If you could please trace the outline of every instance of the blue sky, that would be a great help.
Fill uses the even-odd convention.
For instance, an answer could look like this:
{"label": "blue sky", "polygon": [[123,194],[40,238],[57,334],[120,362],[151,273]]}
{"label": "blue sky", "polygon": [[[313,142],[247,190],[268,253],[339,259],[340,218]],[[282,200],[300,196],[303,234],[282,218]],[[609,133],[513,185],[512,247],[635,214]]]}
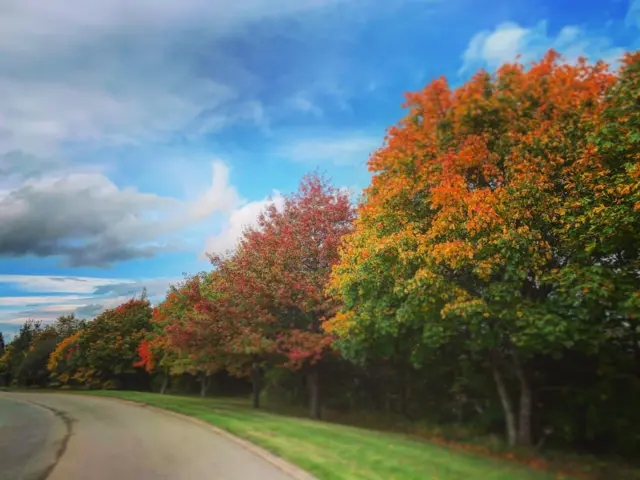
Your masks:
{"label": "blue sky", "polygon": [[520,54],[525,61],[537,60],[549,47],[559,50],[570,62],[579,56],[614,61],[623,51],[640,48],[640,0],[489,0],[238,0],[229,3],[216,0],[65,0],[9,0],[0,5],[0,232],[0,330],[10,337],[28,317],[48,321],[65,312],[88,317],[123,301],[146,286],[154,300],[161,299],[170,283],[209,266],[203,252],[231,249],[243,226],[251,223],[266,204],[295,189],[302,174],[318,168],[331,176],[336,184],[359,192],[369,181],[366,163],[369,153],[381,145],[385,130],[402,116],[403,92],[417,90],[441,74],[457,85],[480,68],[492,69]]}

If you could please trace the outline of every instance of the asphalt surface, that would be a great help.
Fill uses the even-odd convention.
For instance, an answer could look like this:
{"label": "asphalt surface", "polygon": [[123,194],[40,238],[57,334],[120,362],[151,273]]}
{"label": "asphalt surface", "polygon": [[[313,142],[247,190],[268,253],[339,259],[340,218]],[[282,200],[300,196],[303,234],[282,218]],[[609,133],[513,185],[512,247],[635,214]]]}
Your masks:
{"label": "asphalt surface", "polygon": [[172,415],[109,399],[61,394],[27,393],[0,393],[0,480],[74,480],[147,480],[156,479],[273,480],[292,480],[290,476],[253,452],[205,427]]}
{"label": "asphalt surface", "polygon": [[10,399],[5,394],[0,394],[0,480],[7,480],[38,480],[44,477],[55,462],[59,453],[61,453],[67,433],[67,429],[63,420],[48,409]]}

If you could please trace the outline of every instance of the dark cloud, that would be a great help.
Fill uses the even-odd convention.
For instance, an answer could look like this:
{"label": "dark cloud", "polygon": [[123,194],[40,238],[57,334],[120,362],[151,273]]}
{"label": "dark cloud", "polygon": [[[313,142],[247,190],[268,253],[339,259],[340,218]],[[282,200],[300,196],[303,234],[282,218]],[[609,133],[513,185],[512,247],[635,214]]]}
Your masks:
{"label": "dark cloud", "polygon": [[112,263],[125,261],[138,258],[152,258],[165,248],[152,245],[142,246],[128,245],[119,240],[112,240],[107,238],[97,242],[89,243],[80,247],[67,247],[54,254],[68,256],[68,265],[72,267],[86,266],[107,267]]}
{"label": "dark cloud", "polygon": [[188,228],[207,218],[215,212],[226,212],[232,210],[241,202],[235,188],[229,184],[229,168],[220,162],[212,162],[211,186],[191,203],[173,198],[139,192],[133,188],[120,188],[101,173],[87,173],[51,174],[38,178],[27,178],[11,189],[0,189],[0,256],[18,257],[31,255],[41,257],[61,257],[67,265],[74,267],[83,266],[107,267],[114,263],[139,258],[150,258],[162,251],[177,249],[175,233]]}
{"label": "dark cloud", "polygon": [[22,185],[0,198],[0,256],[62,256],[70,266],[107,266],[112,263],[143,257],[151,257],[164,247],[153,242],[156,237],[172,230],[175,225],[166,220],[173,207],[179,206],[180,202],[150,194],[144,194],[131,189],[120,189],[102,174],[73,174],[57,178],[25,181]]}

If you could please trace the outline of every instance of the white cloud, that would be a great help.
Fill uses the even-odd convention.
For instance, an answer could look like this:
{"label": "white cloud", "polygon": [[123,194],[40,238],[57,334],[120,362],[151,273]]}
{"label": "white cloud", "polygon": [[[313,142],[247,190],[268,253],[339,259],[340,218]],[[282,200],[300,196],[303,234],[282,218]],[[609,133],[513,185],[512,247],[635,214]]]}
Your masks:
{"label": "white cloud", "polygon": [[125,279],[67,276],[29,275],[10,275],[0,274],[0,284],[8,284],[13,286],[20,291],[32,293],[64,293],[87,294],[93,293],[96,288],[108,285],[128,282],[132,282]]}
{"label": "white cloud", "polygon": [[229,166],[217,160],[213,165],[212,177],[211,184],[207,191],[191,205],[190,210],[191,216],[196,220],[205,219],[215,212],[229,212],[239,204],[240,200],[239,196],[235,188],[229,184]]}
{"label": "white cloud", "polygon": [[462,56],[463,63],[459,73],[469,73],[477,68],[483,67],[492,70],[507,62],[516,61],[516,55],[520,55],[520,61],[526,63],[540,59],[547,50],[552,48],[559,52],[567,62],[575,62],[581,55],[592,61],[603,60],[612,63],[620,57],[624,50],[618,47],[614,47],[608,38],[597,35],[593,35],[578,26],[565,26],[555,36],[548,33],[546,21],[542,21],[531,27],[525,27],[513,22],[506,22],[499,25],[494,30],[485,30],[473,36]]}
{"label": "white cloud", "polygon": [[[129,144],[160,139],[174,131],[207,132],[237,121],[253,122],[262,127],[266,122],[264,111],[254,95],[257,84],[253,74],[245,69],[238,58],[222,48],[220,40],[248,29],[253,22],[274,20],[346,3],[351,0],[243,0],[230,3],[217,0],[144,0],[133,2],[126,0],[51,0],[44,4],[37,0],[8,0],[0,3],[0,90],[4,93],[0,106],[0,153],[18,150],[47,155],[67,142],[88,142],[99,146]],[[205,53],[213,68],[203,69],[202,60]]]}
{"label": "white cloud", "polygon": [[134,2],[123,0],[113,0],[106,2],[99,0],[53,0],[44,5],[37,0],[10,0],[3,3],[3,14],[0,18],[0,44],[5,50],[21,52],[54,41],[65,44],[79,41],[87,36],[103,34],[119,29],[127,31],[134,29],[160,29],[208,27],[218,36],[223,36],[253,21],[288,15],[342,2],[341,0],[242,0],[230,3],[217,0],[186,0],[179,2],[168,0],[141,0]]}
{"label": "white cloud", "polygon": [[[178,283],[179,278],[157,278],[136,280],[81,277],[22,275],[0,275],[0,284],[9,284],[19,293],[12,296],[0,297],[0,327],[8,325],[19,325],[29,318],[49,323],[61,315],[73,313],[82,318],[92,318],[107,308],[112,308],[141,293],[146,288],[148,297],[153,303],[162,300],[167,292],[170,284]],[[46,293],[46,295],[20,295],[34,292]],[[62,293],[65,295],[52,295],[56,293]]]}
{"label": "white cloud", "polygon": [[[98,145],[121,145],[156,139],[173,131],[182,128],[204,108],[215,109],[224,102],[234,99],[236,95],[232,88],[208,79],[189,79],[188,91],[178,92],[173,84],[184,80],[170,78],[172,74],[152,72],[146,85],[143,79],[124,75],[123,65],[101,66],[102,71],[89,74],[72,69],[59,78],[13,75],[0,66],[0,90],[4,92],[3,101],[0,105],[0,123],[7,132],[4,136],[0,153],[18,150],[44,155],[58,148],[61,141],[88,142]],[[120,83],[116,92],[111,92],[106,85],[113,81]]]}
{"label": "white cloud", "polygon": [[27,306],[43,304],[49,304],[57,302],[67,302],[71,301],[82,300],[84,297],[72,296],[16,296],[10,297],[0,297],[0,307],[6,307]]}
{"label": "white cloud", "polygon": [[527,36],[528,30],[514,23],[505,23],[500,25],[492,32],[488,31],[484,31],[475,35],[471,40],[463,56],[465,64],[479,60],[483,61],[493,68],[494,68],[507,61],[512,61],[524,48],[524,40]]}
{"label": "white cloud", "polygon": [[281,156],[293,161],[321,165],[331,163],[338,165],[353,165],[364,164],[375,150],[381,146],[381,137],[355,134],[349,136],[302,139],[283,145],[278,151]]}
{"label": "white cloud", "polygon": [[206,241],[204,253],[219,254],[223,254],[234,249],[237,245],[246,227],[255,227],[259,216],[269,205],[275,204],[277,208],[281,208],[284,203],[284,198],[276,190],[271,197],[258,201],[249,202],[232,212],[225,221],[220,233],[216,235],[209,237]]}

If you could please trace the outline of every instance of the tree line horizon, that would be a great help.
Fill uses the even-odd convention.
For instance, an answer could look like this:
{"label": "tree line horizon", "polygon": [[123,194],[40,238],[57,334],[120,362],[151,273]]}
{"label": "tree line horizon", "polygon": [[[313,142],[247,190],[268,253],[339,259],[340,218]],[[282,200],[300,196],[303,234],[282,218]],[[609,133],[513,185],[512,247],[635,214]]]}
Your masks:
{"label": "tree line horizon", "polygon": [[540,447],[545,443],[561,448],[633,457],[640,453],[640,411],[635,400],[640,397],[640,52],[628,52],[613,71],[604,62],[564,64],[557,52],[549,51],[541,61],[526,65],[508,62],[492,74],[482,71],[454,90],[443,77],[406,96],[406,116],[387,131],[383,146],[372,154],[367,164],[374,177],[356,204],[322,174],[308,174],[280,208],[270,204],[260,215],[256,227],[246,227],[236,248],[224,255],[210,255],[213,270],[192,275],[170,288],[165,299],[153,307],[144,293],[88,321],[63,315],[52,326],[29,320],[9,344],[1,343],[0,376],[9,384],[91,388],[147,388],[162,392],[189,390],[197,378],[202,396],[219,379],[229,391],[249,393],[256,409],[265,398],[270,404],[306,405],[311,418],[320,419],[325,411],[379,411],[476,435],[501,434],[509,446]]}

